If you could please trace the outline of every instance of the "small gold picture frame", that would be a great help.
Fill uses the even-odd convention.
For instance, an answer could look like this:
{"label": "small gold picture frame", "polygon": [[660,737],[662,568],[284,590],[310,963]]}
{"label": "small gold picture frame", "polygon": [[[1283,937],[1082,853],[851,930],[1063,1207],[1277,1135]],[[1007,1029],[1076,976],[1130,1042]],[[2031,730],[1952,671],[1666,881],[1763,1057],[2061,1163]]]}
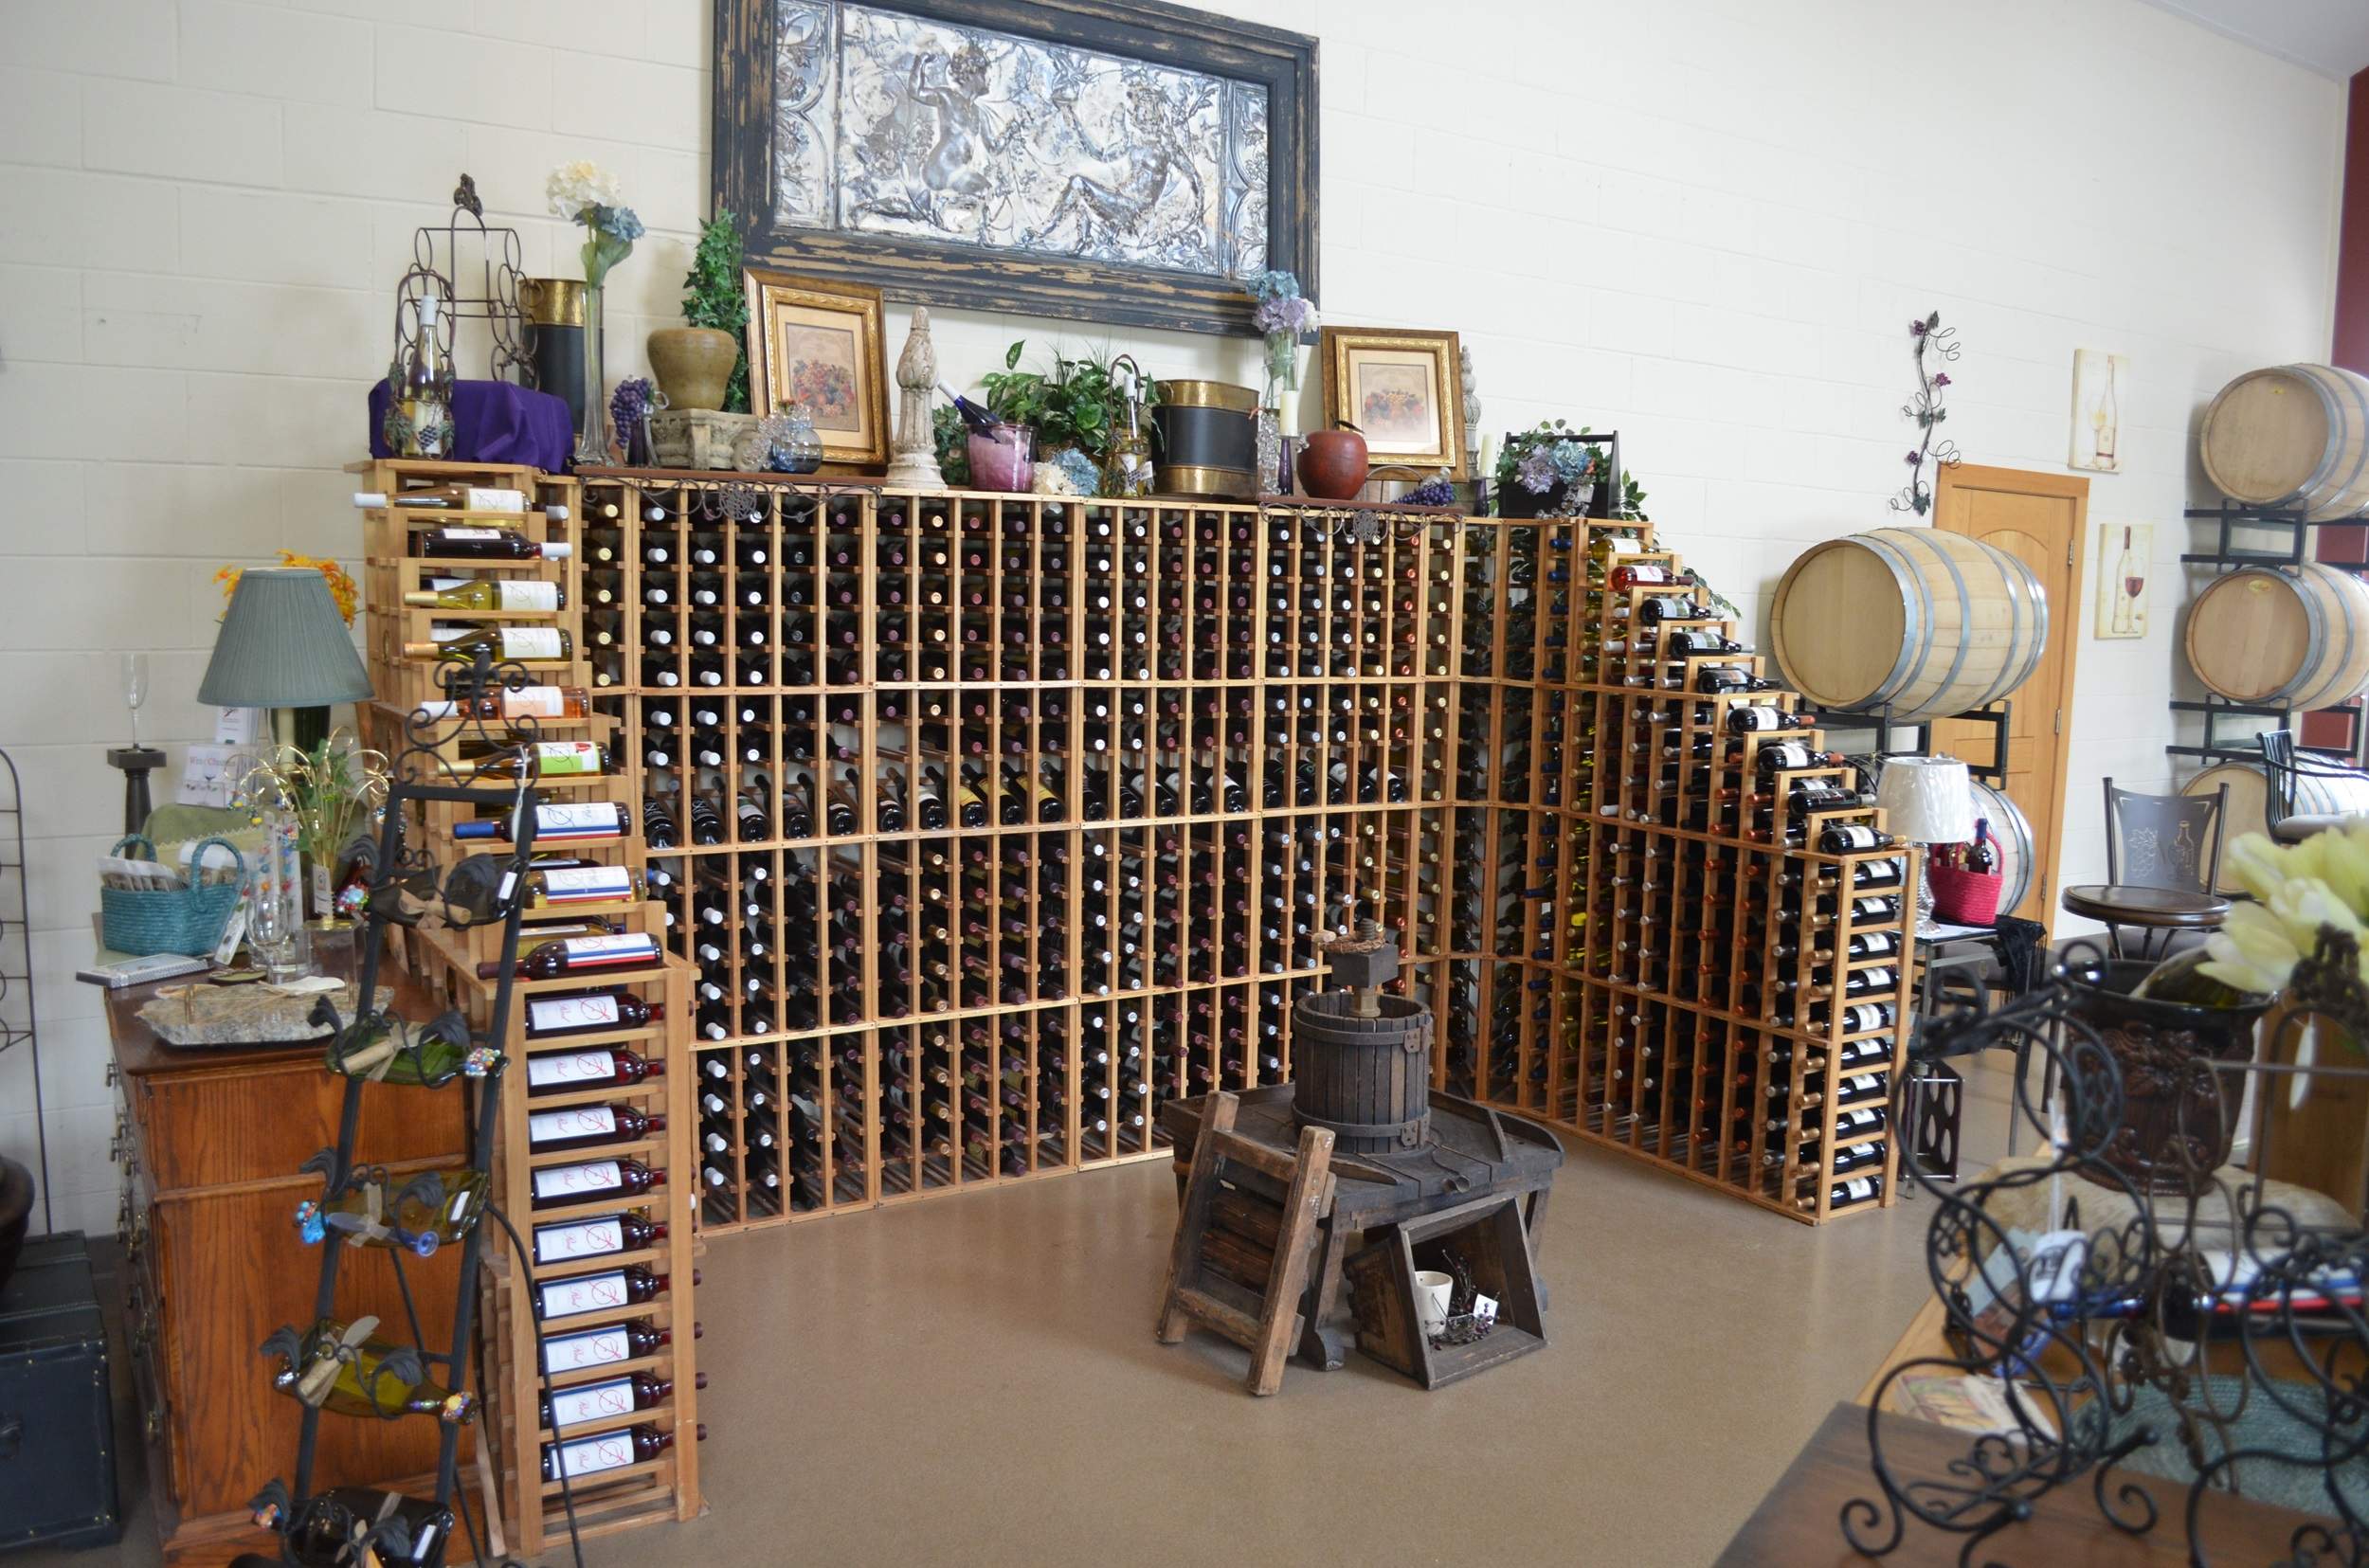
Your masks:
{"label": "small gold picture frame", "polygon": [[1465,462],[1459,342],[1455,332],[1329,326],[1321,329],[1319,351],[1327,422],[1353,425],[1365,436],[1370,460],[1379,467],[1436,468],[1457,475]]}
{"label": "small gold picture frame", "polygon": [[882,303],[878,289],[841,280],[802,278],[768,269],[746,268],[743,276],[749,309],[748,342],[753,410],[763,415],[785,410],[802,401],[812,416],[826,464],[873,470],[885,468],[888,452]]}

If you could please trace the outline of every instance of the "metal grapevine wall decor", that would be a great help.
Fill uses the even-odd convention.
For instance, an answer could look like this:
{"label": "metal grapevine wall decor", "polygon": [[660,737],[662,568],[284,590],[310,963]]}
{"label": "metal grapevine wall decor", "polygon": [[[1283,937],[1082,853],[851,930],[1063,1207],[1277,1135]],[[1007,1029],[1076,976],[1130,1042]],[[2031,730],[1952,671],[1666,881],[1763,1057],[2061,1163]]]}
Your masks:
{"label": "metal grapevine wall decor", "polygon": [[1908,453],[1905,460],[1912,469],[1911,481],[1889,502],[1891,510],[1925,516],[1933,505],[1926,472],[1928,463],[1936,470],[1956,465],[1962,460],[1954,442],[1936,436],[1947,414],[1940,393],[1952,383],[1949,375],[1929,361],[1955,363],[1961,351],[1952,329],[1943,328],[1938,310],[1910,324],[1920,386],[1916,394],[1902,406],[1902,414],[1919,425],[1921,445]]}
{"label": "metal grapevine wall decor", "polygon": [[1251,305],[1239,280],[1281,267],[1312,285],[1316,260],[1316,45],[1311,37],[1145,0],[716,0],[714,184],[716,206],[752,216],[745,246],[750,261],[875,283],[891,298],[1188,331],[1249,333]]}

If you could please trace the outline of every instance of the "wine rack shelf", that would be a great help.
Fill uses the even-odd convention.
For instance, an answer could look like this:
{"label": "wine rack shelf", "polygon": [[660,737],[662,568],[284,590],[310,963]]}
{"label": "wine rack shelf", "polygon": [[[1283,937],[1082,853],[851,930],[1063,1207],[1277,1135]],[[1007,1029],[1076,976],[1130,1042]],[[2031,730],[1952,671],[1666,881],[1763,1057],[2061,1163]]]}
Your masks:
{"label": "wine rack shelf", "polygon": [[[1367,914],[1404,931],[1404,988],[1435,1005],[1437,1079],[1807,1222],[1890,1202],[1892,1158],[1876,1090],[1896,1067],[1914,864],[1899,847],[1820,853],[1827,823],[1881,824],[1838,763],[1763,770],[1762,752],[1787,741],[1819,751],[1816,730],[1729,730],[1735,710],[1794,711],[1722,619],[1657,604],[1636,568],[1681,569],[1644,524],[1461,518],[1421,509],[1124,503],[596,468],[580,473],[582,655],[622,759],[672,947],[695,967],[691,1024],[701,1110],[693,1154],[705,1229],[768,1225],[1165,1153],[1155,1111],[1163,1099],[1289,1077],[1289,1000],[1318,979],[1315,932]],[[1707,651],[1665,658],[1629,627],[1699,639]],[[1841,1000],[1890,1010],[1882,1027],[1854,1032]],[[1842,953],[1844,999],[1827,997],[1829,951]],[[1874,904],[1837,897],[1856,878]]]}
{"label": "wine rack shelf", "polygon": [[[429,759],[457,777],[471,774],[470,743],[506,730],[503,720],[424,728],[409,721],[419,704],[445,699],[434,661],[405,657],[404,646],[436,640],[438,630],[515,629],[570,640],[560,658],[506,658],[538,688],[557,688],[563,712],[533,711],[514,731],[557,747],[597,747],[608,768],[570,774],[553,758],[537,777],[537,860],[624,874],[618,890],[529,887],[507,1031],[514,1086],[492,1135],[492,1191],[532,1254],[491,1252],[480,1318],[485,1438],[514,1550],[532,1558],[572,1527],[585,1537],[698,1513],[696,1332],[695,1074],[688,1047],[696,970],[667,951],[665,907],[647,898],[648,871],[629,770],[617,766],[619,723],[577,696],[592,686],[584,613],[579,486],[523,468],[381,461],[354,467],[366,489],[397,504],[364,509],[367,654],[379,701],[362,712],[363,740],[392,758]],[[417,932],[411,962],[433,991],[479,1025],[491,1017],[496,982],[481,972],[500,957],[489,927]],[[440,868],[503,844],[476,835],[502,825],[463,806],[434,804],[406,827]],[[648,962],[537,977],[530,962],[537,945],[570,935],[648,939]],[[525,559],[422,558],[414,542],[429,529],[495,527],[570,552]],[[473,581],[550,585],[530,609],[417,606],[405,597]],[[455,486],[523,490],[524,513],[404,505],[401,498]],[[556,1479],[554,1445],[567,1451],[568,1495]]]}

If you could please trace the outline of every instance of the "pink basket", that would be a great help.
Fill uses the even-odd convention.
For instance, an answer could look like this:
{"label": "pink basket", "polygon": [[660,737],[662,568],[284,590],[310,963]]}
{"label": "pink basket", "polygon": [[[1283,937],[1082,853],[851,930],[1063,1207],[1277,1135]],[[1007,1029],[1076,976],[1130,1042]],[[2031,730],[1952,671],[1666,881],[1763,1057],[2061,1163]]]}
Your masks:
{"label": "pink basket", "polygon": [[2005,881],[2001,873],[1981,874],[1949,866],[1928,863],[1926,871],[1934,895],[1934,912],[1937,919],[1950,924],[1971,926],[1991,926],[1996,923],[1998,900]]}

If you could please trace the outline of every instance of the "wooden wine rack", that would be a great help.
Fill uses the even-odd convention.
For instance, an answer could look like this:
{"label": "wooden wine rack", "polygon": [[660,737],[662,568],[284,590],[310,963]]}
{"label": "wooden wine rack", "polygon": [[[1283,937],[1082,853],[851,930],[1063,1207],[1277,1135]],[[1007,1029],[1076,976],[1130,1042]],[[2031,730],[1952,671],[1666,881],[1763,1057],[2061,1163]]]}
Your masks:
{"label": "wooden wine rack", "polygon": [[[482,1316],[484,1429],[514,1551],[531,1557],[566,1533],[570,1502],[578,1533],[588,1536],[698,1513],[694,1295],[696,1086],[688,1045],[695,970],[671,955],[654,968],[516,982],[506,1043],[516,1090],[504,1097],[492,1166],[495,1200],[533,1250],[545,1228],[631,1212],[668,1227],[653,1246],[583,1256],[517,1257],[506,1247],[489,1250]],[[593,685],[584,629],[579,487],[526,468],[384,460],[353,466],[366,490],[391,495],[406,488],[454,483],[524,490],[531,499],[525,514],[388,509],[365,512],[365,590],[371,613],[366,655],[379,700],[362,713],[363,740],[393,759],[417,747],[406,721],[419,703],[443,697],[432,664],[402,658],[402,642],[430,640],[430,623],[558,625],[574,639],[570,658],[526,667],[534,682],[587,689]],[[542,1455],[555,1435],[540,1422],[542,1339],[633,1323],[670,1332],[657,1353],[551,1369],[554,1393],[643,1372],[672,1385],[660,1403],[568,1424],[569,1442],[648,1424],[676,1437],[659,1457],[570,1476],[570,1498],[543,1473]],[[480,1026],[490,1015],[493,985],[477,969],[500,956],[490,928],[424,931],[413,945],[413,963],[432,990]],[[564,596],[557,615],[407,607],[402,595],[448,576],[526,578],[559,583]],[[663,1010],[645,1027],[539,1039],[528,1036],[530,1010],[538,999],[615,986]],[[435,562],[411,555],[409,536],[424,529],[456,524],[511,528],[538,542],[564,541],[576,548],[565,560]],[[535,1171],[614,1156],[642,1162],[661,1178],[649,1193],[557,1207],[534,1206]],[[532,1150],[529,1119],[579,1107],[627,1106],[665,1121],[643,1140],[554,1152]],[[635,1052],[654,1069],[640,1084],[530,1093],[535,1061],[611,1047]],[[660,904],[640,898],[527,910],[520,949],[593,919],[665,940],[666,915]],[[433,804],[409,828],[439,868],[498,845],[454,835],[464,807]],[[629,773],[539,777],[542,801],[638,806]],[[607,839],[544,839],[537,851],[648,873],[639,831]],[[619,744],[616,719],[600,714],[533,720],[535,738]],[[666,1290],[637,1305],[591,1283],[634,1267],[663,1277]],[[464,774],[456,728],[445,727],[440,760]]]}

